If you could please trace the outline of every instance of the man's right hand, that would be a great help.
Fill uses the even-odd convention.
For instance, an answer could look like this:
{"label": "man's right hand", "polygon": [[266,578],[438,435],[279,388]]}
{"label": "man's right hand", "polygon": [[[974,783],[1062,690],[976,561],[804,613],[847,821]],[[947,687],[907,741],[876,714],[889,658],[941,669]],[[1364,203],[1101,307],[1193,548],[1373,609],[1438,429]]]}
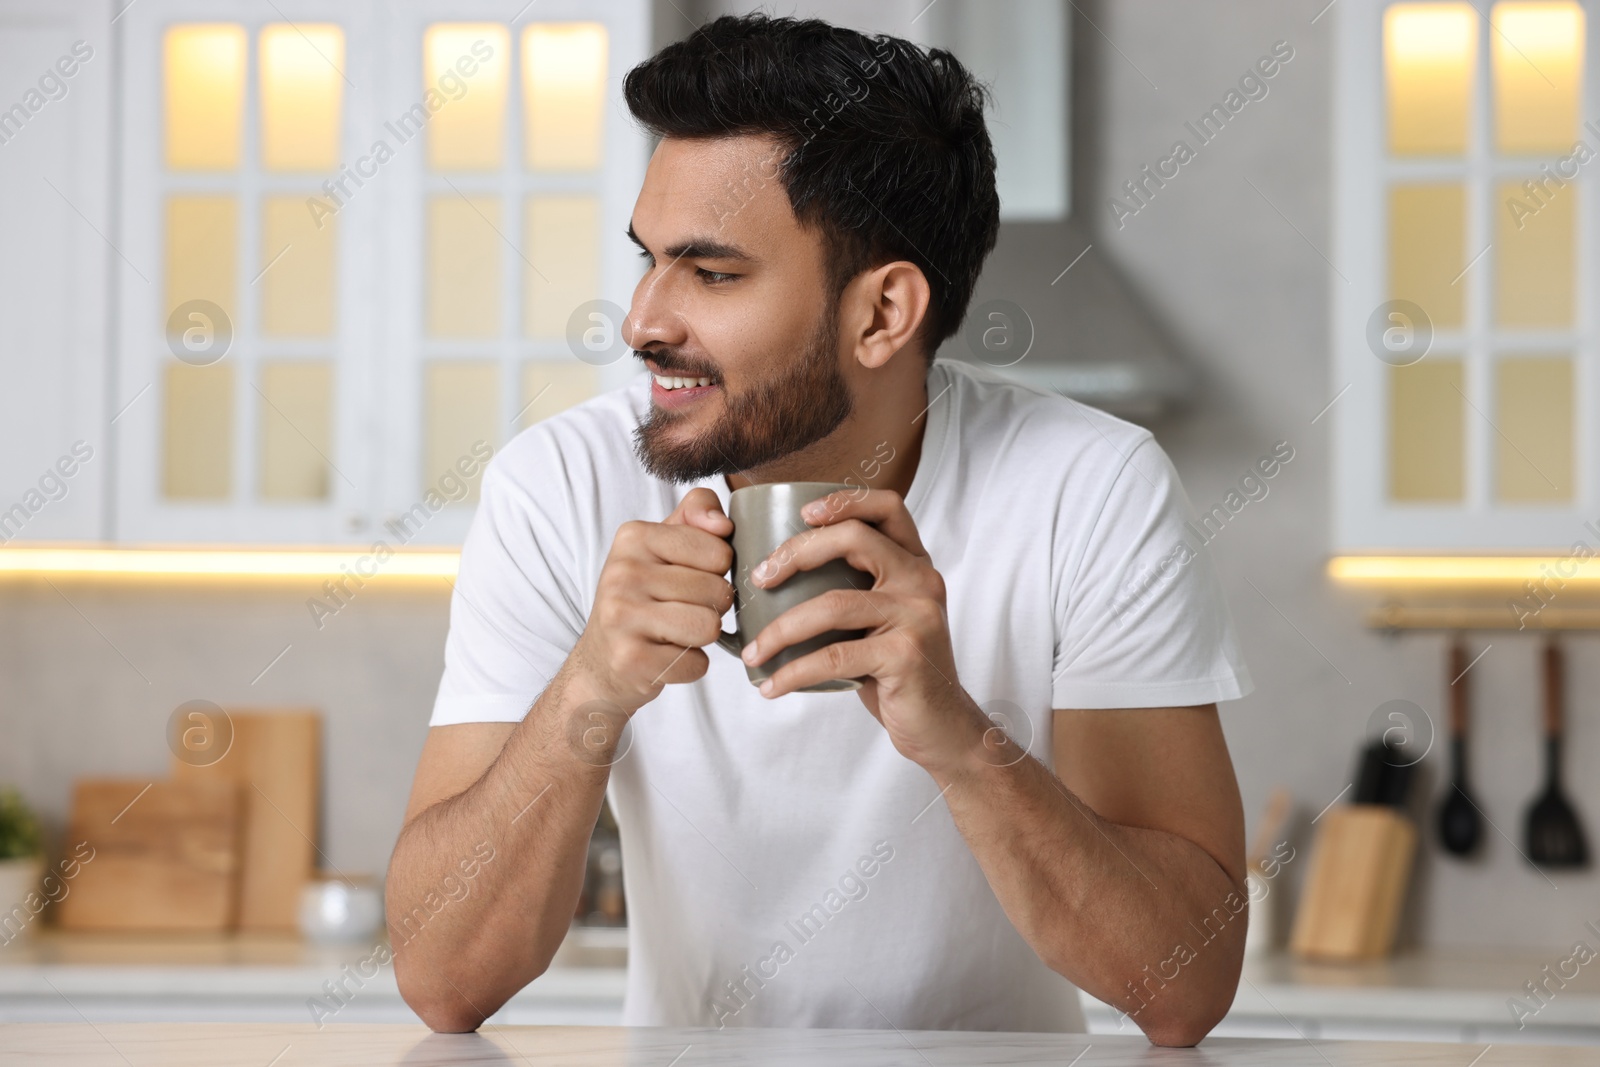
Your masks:
{"label": "man's right hand", "polygon": [[572,656],[593,689],[617,703],[630,715],[658,695],[665,684],[691,682],[705,675],[710,660],[702,648],[714,642],[721,631],[721,617],[733,604],[733,587],[725,576],[732,566],[732,548],[725,539],[734,528],[713,490],[702,487],[689,492],[664,522],[630,521],[619,527],[598,581],[593,609]]}

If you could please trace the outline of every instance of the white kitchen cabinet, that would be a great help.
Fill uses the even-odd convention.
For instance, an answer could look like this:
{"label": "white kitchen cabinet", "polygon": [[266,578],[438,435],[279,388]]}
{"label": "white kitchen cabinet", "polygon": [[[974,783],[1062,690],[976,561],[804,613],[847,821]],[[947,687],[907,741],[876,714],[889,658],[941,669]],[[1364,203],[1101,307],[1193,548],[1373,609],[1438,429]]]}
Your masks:
{"label": "white kitchen cabinet", "polygon": [[1593,5],[1502,0],[1491,5],[1354,0],[1327,12],[1337,24],[1332,302],[1334,355],[1327,414],[1335,429],[1335,551],[1517,551],[1570,549],[1600,500],[1600,398],[1595,331],[1600,215],[1593,210],[1600,125],[1586,120],[1600,103],[1600,82],[1583,74],[1600,50]]}
{"label": "white kitchen cabinet", "polygon": [[[124,250],[146,277],[120,288],[116,388],[131,404],[118,422],[117,539],[124,542],[255,543],[336,543],[372,509],[375,456],[361,432],[370,420],[369,353],[374,308],[366,290],[376,259],[361,230],[376,226],[376,205],[364,204],[321,234],[305,226],[310,214],[293,208],[318,190],[329,164],[348,156],[367,117],[378,60],[371,47],[371,5],[292,2],[267,5],[238,0],[142,0],[122,17],[121,165],[116,178]],[[333,147],[321,160],[269,160],[266,58],[274,40],[298,47],[302,120],[314,119],[332,97]],[[285,474],[269,471],[276,456]]]}
{"label": "white kitchen cabinet", "polygon": [[[424,86],[414,73],[425,70],[429,89],[453,71],[462,88],[430,121],[426,137],[407,142],[384,168],[385,215],[382,290],[387,295],[375,384],[384,450],[379,535],[391,544],[459,544],[478,493],[477,456],[500,447],[533,418],[622,383],[639,368],[621,341],[620,311],[628,306],[641,264],[626,234],[649,146],[622,104],[621,81],[629,69],[649,54],[649,5],[643,1],[543,0],[511,25],[504,24],[505,5],[487,0],[407,0],[386,7],[383,50],[401,76],[388,79],[379,113],[392,119],[418,104]],[[583,330],[603,334],[610,344],[582,346]],[[553,66],[558,85],[530,85]]]}
{"label": "white kitchen cabinet", "polygon": [[114,392],[132,401],[118,421],[115,538],[126,543],[456,545],[465,533],[484,460],[528,421],[618,383],[631,368],[621,356],[600,367],[576,358],[565,334],[568,315],[588,300],[627,304],[636,270],[624,234],[648,145],[616,102],[623,73],[646,53],[648,18],[643,0],[598,5],[555,0],[508,13],[505,5],[418,0],[389,4],[319,0],[143,0],[122,17],[121,161],[116,180],[123,250],[143,276],[119,287]]}
{"label": "white kitchen cabinet", "polygon": [[111,465],[106,367],[108,278],[138,278],[130,265],[115,254],[111,242],[109,102],[114,67],[110,3],[99,0],[9,0],[0,6],[0,297],[0,543],[98,539],[106,535],[105,488]]}

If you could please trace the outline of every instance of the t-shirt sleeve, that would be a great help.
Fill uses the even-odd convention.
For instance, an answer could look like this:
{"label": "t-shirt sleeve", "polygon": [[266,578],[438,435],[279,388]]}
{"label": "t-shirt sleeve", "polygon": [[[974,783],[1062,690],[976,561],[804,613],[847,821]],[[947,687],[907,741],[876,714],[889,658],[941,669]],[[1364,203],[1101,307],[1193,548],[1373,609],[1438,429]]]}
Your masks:
{"label": "t-shirt sleeve", "polygon": [[1190,707],[1242,697],[1253,688],[1207,547],[1189,524],[1190,506],[1171,462],[1153,438],[1145,438],[1131,451],[1108,491],[1086,541],[1076,546],[1062,542],[1073,523],[1059,523],[1056,550],[1061,565],[1055,595],[1057,641],[1052,686],[1053,708]]}
{"label": "t-shirt sleeve", "polygon": [[504,451],[488,465],[481,484],[480,501],[462,549],[459,570],[452,597],[443,671],[430,722],[432,726],[474,722],[519,722],[562,665],[583,630],[584,618],[574,581],[574,566],[569,554],[570,535],[563,538],[560,512],[568,506],[561,500],[537,501],[506,473]]}

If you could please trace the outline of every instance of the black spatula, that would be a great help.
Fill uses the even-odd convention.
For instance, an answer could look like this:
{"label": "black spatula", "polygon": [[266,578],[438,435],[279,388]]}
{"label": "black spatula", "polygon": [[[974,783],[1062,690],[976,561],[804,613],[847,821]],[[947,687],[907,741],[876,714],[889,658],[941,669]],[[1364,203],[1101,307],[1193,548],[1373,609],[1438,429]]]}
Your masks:
{"label": "black spatula", "polygon": [[1580,868],[1588,864],[1587,843],[1576,812],[1562,793],[1560,777],[1563,724],[1563,662],[1559,647],[1552,641],[1544,649],[1544,717],[1546,760],[1546,778],[1545,789],[1528,811],[1525,833],[1526,852],[1534,865],[1553,868]]}
{"label": "black spatula", "polygon": [[1452,780],[1438,810],[1438,833],[1442,846],[1449,852],[1458,856],[1468,855],[1476,848],[1482,836],[1482,822],[1479,810],[1469,791],[1466,768],[1466,742],[1469,712],[1466,673],[1467,667],[1466,651],[1458,640],[1451,644],[1448,660],[1450,715],[1450,754],[1452,769]]}

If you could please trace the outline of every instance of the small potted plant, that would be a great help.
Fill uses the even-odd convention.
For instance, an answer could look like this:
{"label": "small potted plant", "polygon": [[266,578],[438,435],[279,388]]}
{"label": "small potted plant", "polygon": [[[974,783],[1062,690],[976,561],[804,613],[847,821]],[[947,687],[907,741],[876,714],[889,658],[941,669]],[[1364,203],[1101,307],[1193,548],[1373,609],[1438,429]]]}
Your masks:
{"label": "small potted plant", "polygon": [[7,942],[30,931],[35,919],[34,913],[25,903],[29,895],[38,890],[44,867],[38,821],[16,789],[0,787],[0,941]]}

